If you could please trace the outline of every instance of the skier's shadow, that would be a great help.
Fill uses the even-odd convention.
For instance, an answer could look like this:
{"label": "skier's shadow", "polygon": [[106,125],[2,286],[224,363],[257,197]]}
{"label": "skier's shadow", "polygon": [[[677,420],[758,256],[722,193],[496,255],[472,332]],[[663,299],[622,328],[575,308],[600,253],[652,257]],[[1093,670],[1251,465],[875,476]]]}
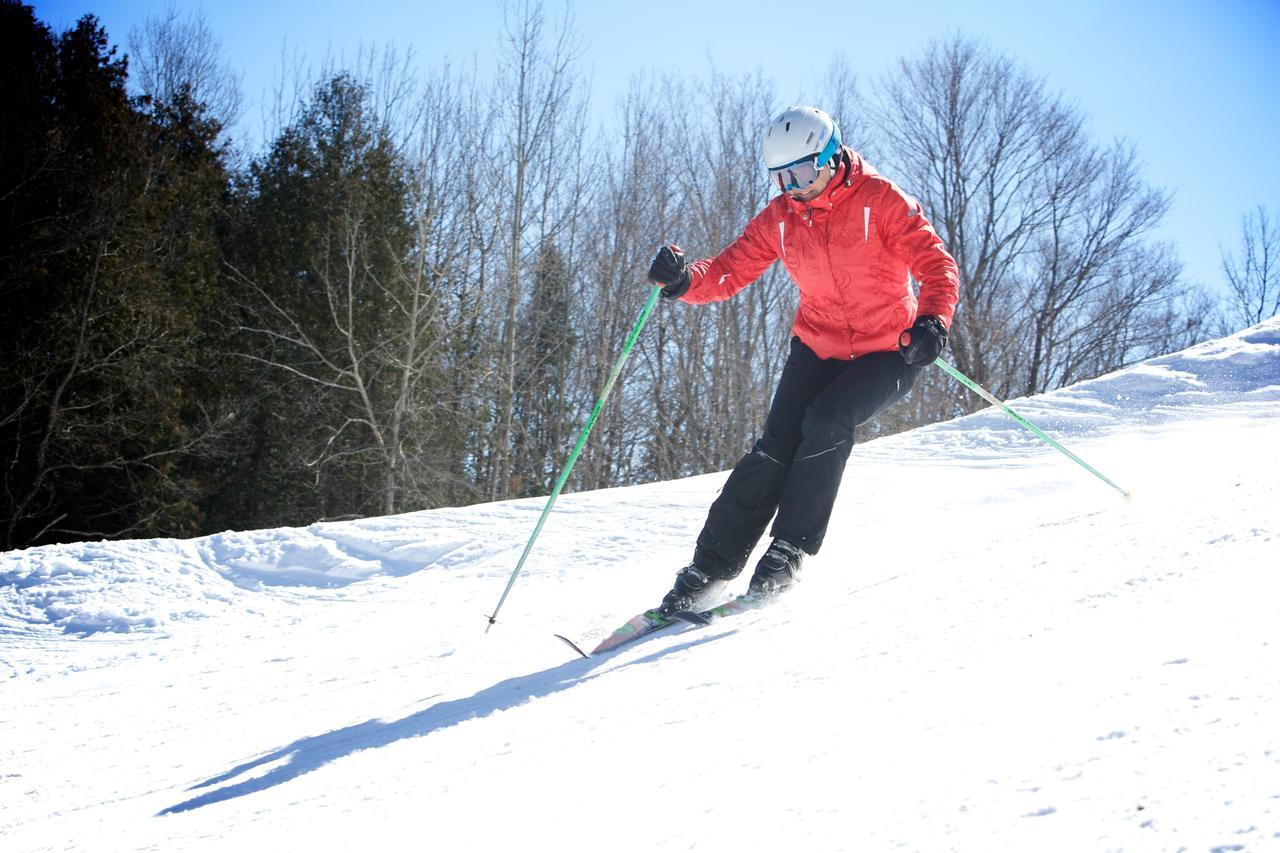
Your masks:
{"label": "skier's shadow", "polygon": [[[704,644],[725,635],[721,633],[681,643],[597,673],[592,671],[615,659],[614,655],[574,660],[540,672],[513,677],[466,698],[441,702],[396,721],[372,720],[319,735],[302,738],[280,749],[244,763],[192,787],[189,791],[216,788],[162,810],[158,816],[184,812],[273,788],[358,751],[382,747],[404,739],[424,736],[467,720],[484,718],[496,712],[512,709],[533,699],[555,694],[626,667],[653,662],[666,656]],[[268,766],[267,772],[221,787],[226,783]]]}

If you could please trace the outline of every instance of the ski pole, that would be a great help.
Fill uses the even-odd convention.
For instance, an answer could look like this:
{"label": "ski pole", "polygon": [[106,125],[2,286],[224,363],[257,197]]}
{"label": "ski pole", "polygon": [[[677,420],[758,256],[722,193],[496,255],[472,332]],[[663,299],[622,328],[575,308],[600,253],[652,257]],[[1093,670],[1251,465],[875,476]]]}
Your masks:
{"label": "ski pole", "polygon": [[1052,447],[1056,449],[1119,492],[1126,498],[1130,498],[1131,494],[1084,461],[1003,402],[940,357],[934,361],[942,370],[992,404],[1000,408],[1015,421]]}
{"label": "ski pole", "polygon": [[496,622],[496,617],[506,600],[556,500],[566,483],[570,473],[585,445],[589,435],[607,397],[620,374],[641,331],[653,310],[661,293],[661,286],[655,286],[641,311],[605,384],[604,388],[596,402],[556,482],[528,541],[492,614],[488,618],[487,633]]}

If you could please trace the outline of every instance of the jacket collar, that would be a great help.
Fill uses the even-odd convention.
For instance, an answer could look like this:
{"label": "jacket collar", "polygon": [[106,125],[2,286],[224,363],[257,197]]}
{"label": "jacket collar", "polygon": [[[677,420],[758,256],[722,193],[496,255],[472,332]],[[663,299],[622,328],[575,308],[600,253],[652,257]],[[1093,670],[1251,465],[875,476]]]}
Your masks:
{"label": "jacket collar", "polygon": [[797,214],[806,214],[813,210],[831,210],[846,198],[852,195],[857,189],[874,171],[859,154],[845,146],[848,157],[837,174],[818,197],[808,202],[798,201],[788,196],[783,196],[788,207]]}

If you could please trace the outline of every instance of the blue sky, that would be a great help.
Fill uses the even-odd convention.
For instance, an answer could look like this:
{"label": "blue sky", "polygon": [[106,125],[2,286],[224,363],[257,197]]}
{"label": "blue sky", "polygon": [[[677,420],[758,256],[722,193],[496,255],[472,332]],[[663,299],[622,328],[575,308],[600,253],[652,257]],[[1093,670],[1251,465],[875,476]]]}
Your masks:
{"label": "blue sky", "polygon": [[[1241,216],[1261,203],[1280,213],[1280,4],[1273,0],[1209,2],[951,2],[793,4],[739,0],[619,2],[577,2],[573,16],[585,43],[596,108],[604,117],[631,77],[645,70],[666,69],[688,78],[705,77],[712,65],[723,73],[760,72],[775,81],[781,101],[803,99],[833,57],[841,54],[865,82],[891,71],[897,58],[917,55],[930,39],[958,34],[975,37],[1014,59],[1088,114],[1096,140],[1127,139],[1136,146],[1148,182],[1175,192],[1174,207],[1156,236],[1176,244],[1188,277],[1220,290],[1220,246],[1234,252],[1239,241]],[[285,44],[317,59],[327,52],[352,56],[360,45],[393,44],[414,49],[421,65],[432,69],[448,59],[491,65],[501,29],[499,0],[316,2],[223,0],[202,6],[208,23],[221,36],[229,63],[243,72],[250,117],[277,74]],[[50,0],[33,4],[39,17],[59,30],[90,11],[101,19],[113,41],[124,45],[130,28],[173,3],[180,10],[199,5],[163,0]],[[547,11],[558,14],[562,5],[548,1]]]}

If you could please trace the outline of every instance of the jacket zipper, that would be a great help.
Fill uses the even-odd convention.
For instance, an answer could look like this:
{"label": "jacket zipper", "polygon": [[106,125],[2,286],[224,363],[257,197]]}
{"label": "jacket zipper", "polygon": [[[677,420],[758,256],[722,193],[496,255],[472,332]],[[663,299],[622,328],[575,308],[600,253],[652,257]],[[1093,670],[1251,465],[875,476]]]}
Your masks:
{"label": "jacket zipper", "polygon": [[[836,285],[834,263],[830,253],[830,222],[832,211],[829,210],[823,228],[822,240],[830,274],[832,287],[839,296],[850,334],[850,343],[852,342],[852,337],[857,335],[857,331],[849,320],[852,315],[852,308],[848,302],[845,295]],[[812,206],[808,208],[809,225],[813,226],[812,213]],[[851,361],[857,357],[850,344],[849,350]],[[846,189],[851,182],[846,181]]]}

